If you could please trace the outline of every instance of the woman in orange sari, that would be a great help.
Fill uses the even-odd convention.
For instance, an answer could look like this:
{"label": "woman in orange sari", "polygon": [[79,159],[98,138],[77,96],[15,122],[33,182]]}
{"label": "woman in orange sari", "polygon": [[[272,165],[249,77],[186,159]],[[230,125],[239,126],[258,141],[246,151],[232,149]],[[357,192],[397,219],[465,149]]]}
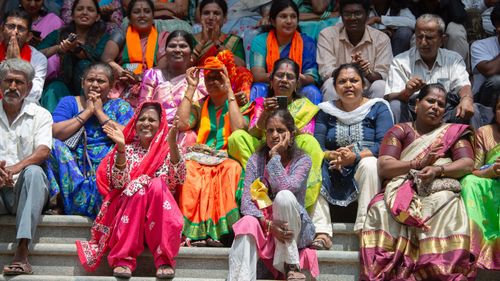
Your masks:
{"label": "woman in orange sari", "polygon": [[223,246],[219,240],[221,236],[230,232],[232,226],[239,218],[239,212],[236,200],[237,187],[242,187],[240,180],[242,169],[238,162],[229,158],[227,154],[228,138],[232,131],[247,128],[249,120],[247,115],[249,110],[244,107],[240,109],[231,86],[229,75],[225,65],[215,57],[206,58],[204,67],[205,81],[208,97],[201,105],[193,104],[193,96],[199,80],[200,68],[189,68],[186,73],[188,84],[187,90],[177,111],[181,122],[178,129],[183,130],[194,127],[198,123],[198,131],[197,144],[185,155],[187,172],[186,179],[179,196],[179,205],[184,217],[184,223],[183,234],[186,238],[186,244],[196,246]]}

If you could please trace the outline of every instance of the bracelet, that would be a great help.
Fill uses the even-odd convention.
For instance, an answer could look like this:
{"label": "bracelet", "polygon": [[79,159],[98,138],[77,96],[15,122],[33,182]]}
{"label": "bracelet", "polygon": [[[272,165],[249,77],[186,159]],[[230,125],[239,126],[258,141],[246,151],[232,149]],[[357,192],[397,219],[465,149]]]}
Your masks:
{"label": "bracelet", "polygon": [[102,126],[103,126],[112,120],[110,119],[112,118],[108,118],[108,119],[104,121],[101,125]]}
{"label": "bracelet", "polygon": [[267,220],[267,228],[266,233],[269,234],[270,232],[270,230],[272,222],[271,220]]}
{"label": "bracelet", "polygon": [[361,158],[360,154],[357,152],[355,152],[355,162],[353,163],[358,164],[360,162]]}
{"label": "bracelet", "polygon": [[366,72],[366,76],[368,76],[372,74],[373,73],[371,69],[367,68],[369,69],[364,72]]}
{"label": "bracelet", "polygon": [[118,162],[115,162],[114,166],[119,169],[122,169],[126,167],[126,162],[125,162],[122,164],[118,164]]}
{"label": "bracelet", "polygon": [[236,98],[234,96],[229,98],[228,99],[229,102],[234,101],[236,101]]}
{"label": "bracelet", "polygon": [[117,148],[119,147],[116,147],[116,151],[119,153],[124,154],[125,152],[125,150],[122,150],[122,151]]}
{"label": "bracelet", "polygon": [[443,165],[439,165],[441,166],[437,166],[441,169],[440,177],[444,177],[445,176],[444,172],[445,174],[445,169]]}
{"label": "bracelet", "polygon": [[76,118],[75,119],[82,125],[84,125],[84,122],[82,118],[78,115],[74,117]]}
{"label": "bracelet", "polygon": [[184,98],[190,102],[192,105],[193,101],[192,98],[190,98],[185,95],[184,94]]}

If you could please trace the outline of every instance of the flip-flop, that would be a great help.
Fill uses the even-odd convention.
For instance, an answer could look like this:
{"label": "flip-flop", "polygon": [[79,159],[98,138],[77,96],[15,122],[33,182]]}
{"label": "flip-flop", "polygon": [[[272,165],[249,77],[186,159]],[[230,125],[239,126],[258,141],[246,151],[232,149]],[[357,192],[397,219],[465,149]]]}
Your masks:
{"label": "flip-flop", "polygon": [[224,245],[221,241],[212,239],[213,238],[208,238],[206,241],[207,245],[211,247],[224,247]]}
{"label": "flip-flop", "polygon": [[6,275],[29,275],[33,274],[32,266],[28,263],[17,262],[13,262],[9,265],[5,265],[3,269],[3,274]]}
{"label": "flip-flop", "polygon": [[[157,269],[156,276],[159,279],[173,279],[175,276],[175,271],[171,266],[167,265],[162,265]],[[164,273],[166,269],[167,271],[168,269],[172,269],[172,273]]]}
{"label": "flip-flop", "polygon": [[207,241],[205,240],[198,240],[194,241],[191,241],[190,245],[193,247],[206,247],[207,245]]}
{"label": "flip-flop", "polygon": [[[325,235],[318,235],[313,241],[309,247],[313,249],[320,250],[329,250],[332,246],[332,242],[330,237]],[[328,241],[326,240],[327,238],[328,240]]]}
{"label": "flip-flop", "polygon": [[[118,266],[113,269],[113,275],[114,277],[123,278],[131,278],[132,274],[131,269],[126,266]],[[120,268],[124,270],[125,271],[117,271],[118,268]]]}

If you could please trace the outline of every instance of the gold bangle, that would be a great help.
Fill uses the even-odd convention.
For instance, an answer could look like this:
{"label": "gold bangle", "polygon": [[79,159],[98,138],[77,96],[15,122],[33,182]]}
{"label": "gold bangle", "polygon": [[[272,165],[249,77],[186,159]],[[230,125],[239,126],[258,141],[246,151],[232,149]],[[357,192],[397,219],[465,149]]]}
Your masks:
{"label": "gold bangle", "polygon": [[118,162],[115,162],[114,166],[119,169],[122,169],[126,167],[126,161],[122,164],[118,164]]}
{"label": "gold bangle", "polygon": [[234,101],[236,101],[236,98],[234,96],[229,98],[228,99],[229,102]]}

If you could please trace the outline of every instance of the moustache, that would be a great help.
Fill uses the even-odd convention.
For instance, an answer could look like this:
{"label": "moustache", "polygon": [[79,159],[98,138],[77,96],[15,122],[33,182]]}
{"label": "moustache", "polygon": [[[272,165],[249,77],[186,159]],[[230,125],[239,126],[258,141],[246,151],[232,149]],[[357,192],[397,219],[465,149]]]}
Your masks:
{"label": "moustache", "polygon": [[4,92],[4,96],[9,96],[16,95],[17,98],[20,98],[21,97],[21,93],[17,90],[8,90]]}

